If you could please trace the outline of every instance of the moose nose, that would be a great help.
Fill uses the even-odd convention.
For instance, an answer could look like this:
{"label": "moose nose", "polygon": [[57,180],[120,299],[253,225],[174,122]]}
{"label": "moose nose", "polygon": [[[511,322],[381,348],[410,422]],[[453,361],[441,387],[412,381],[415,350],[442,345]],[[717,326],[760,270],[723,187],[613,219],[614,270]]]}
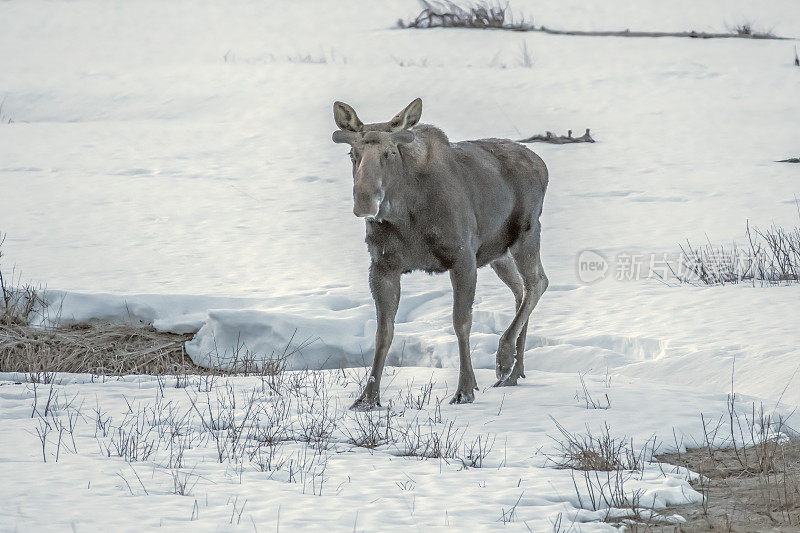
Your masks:
{"label": "moose nose", "polygon": [[354,205],[353,212],[357,217],[373,217],[377,216],[379,209],[379,205],[377,202],[361,204],[357,203]]}
{"label": "moose nose", "polygon": [[372,195],[361,192],[354,192],[354,205],[353,212],[358,217],[373,217],[377,215],[380,207],[380,202],[379,198]]}

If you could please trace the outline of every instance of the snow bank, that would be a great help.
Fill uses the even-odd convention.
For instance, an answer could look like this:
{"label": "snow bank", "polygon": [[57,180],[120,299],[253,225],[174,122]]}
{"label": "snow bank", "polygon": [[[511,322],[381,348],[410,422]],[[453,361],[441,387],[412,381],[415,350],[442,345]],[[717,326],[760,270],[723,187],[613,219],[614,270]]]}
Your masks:
{"label": "snow bank", "polygon": [[257,361],[261,356],[278,358],[290,354],[287,363],[290,369],[311,368],[330,368],[354,366],[353,356],[363,350],[367,350],[361,365],[365,361],[371,348],[365,330],[366,323],[350,316],[315,318],[264,311],[248,310],[211,310],[205,323],[193,340],[187,344],[187,351],[196,363],[205,366],[233,367],[249,355],[253,355]]}
{"label": "snow bank", "polygon": [[[613,374],[662,381],[666,379],[719,392],[730,391],[732,376],[737,392],[758,396],[768,401],[800,405],[800,353],[795,334],[786,321],[797,319],[800,287],[667,287],[652,281],[648,284],[612,282],[605,285],[579,288],[552,286],[534,313],[526,350],[526,368],[554,372]],[[288,369],[362,367],[371,363],[376,325],[373,305],[368,296],[358,301],[346,297],[338,290],[302,298],[227,298],[195,296],[86,294],[48,290],[50,316],[67,324],[95,320],[147,324],[165,331],[197,333],[186,346],[188,355],[199,365],[230,369],[248,359],[285,357]],[[458,367],[458,351],[450,316],[451,292],[444,289],[404,295],[398,310],[396,336],[387,360],[391,366]],[[494,355],[500,335],[511,321],[513,300],[505,291],[494,291],[479,282],[471,340],[474,367],[494,370]]]}
{"label": "snow bank", "polygon": [[163,331],[178,333],[189,333],[198,331],[205,322],[208,308],[238,308],[251,306],[255,303],[252,299],[196,296],[160,295],[155,294],[143,295],[128,295],[97,293],[83,293],[48,289],[42,293],[47,304],[43,312],[35,318],[35,324],[46,325],[69,325],[78,323],[105,322],[150,325]]}

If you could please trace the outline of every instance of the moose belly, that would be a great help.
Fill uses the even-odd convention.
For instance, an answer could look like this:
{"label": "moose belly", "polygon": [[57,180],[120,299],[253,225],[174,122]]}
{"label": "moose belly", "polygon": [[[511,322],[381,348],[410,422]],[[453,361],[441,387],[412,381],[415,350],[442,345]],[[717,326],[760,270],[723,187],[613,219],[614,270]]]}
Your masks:
{"label": "moose belly", "polygon": [[515,215],[512,216],[480,244],[476,254],[476,260],[478,267],[485,265],[504,255],[508,249],[518,240],[521,235],[531,229],[532,224],[529,218],[521,217]]}

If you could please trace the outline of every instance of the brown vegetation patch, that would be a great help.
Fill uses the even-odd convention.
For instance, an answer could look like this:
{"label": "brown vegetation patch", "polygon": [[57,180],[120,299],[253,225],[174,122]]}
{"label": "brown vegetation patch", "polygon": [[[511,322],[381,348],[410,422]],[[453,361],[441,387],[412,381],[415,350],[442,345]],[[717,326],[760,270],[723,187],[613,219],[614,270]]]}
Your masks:
{"label": "brown vegetation patch", "polygon": [[183,344],[193,335],[181,335],[158,331],[151,327],[105,324],[83,324],[69,327],[47,328],[32,327],[17,321],[0,321],[0,372],[17,372],[28,373],[51,372],[89,373],[111,375],[134,374],[188,374],[206,373],[210,370],[195,365],[186,354]]}
{"label": "brown vegetation patch", "polygon": [[[660,461],[685,467],[705,477],[693,483],[694,488],[704,494],[706,502],[674,507],[664,511],[676,512],[686,518],[686,523],[662,529],[666,531],[683,532],[717,531],[738,532],[772,531],[777,532],[800,531],[800,439],[796,438],[779,443],[772,441],[743,450],[735,447],[711,449],[705,446],[687,449],[685,453],[670,453],[657,456]],[[757,460],[753,465],[745,468],[740,461],[743,451]],[[632,527],[632,531],[645,531],[644,525]]]}

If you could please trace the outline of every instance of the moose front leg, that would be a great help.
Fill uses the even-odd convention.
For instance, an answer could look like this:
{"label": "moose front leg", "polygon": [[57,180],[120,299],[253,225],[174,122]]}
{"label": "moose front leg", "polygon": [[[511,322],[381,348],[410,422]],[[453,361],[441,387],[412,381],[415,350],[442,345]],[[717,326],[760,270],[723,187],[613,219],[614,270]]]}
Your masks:
{"label": "moose front leg", "polygon": [[460,362],[458,388],[450,403],[470,403],[474,401],[474,391],[478,388],[471,361],[469,338],[472,322],[472,307],[475,294],[477,273],[474,257],[470,260],[466,260],[454,267],[450,272],[453,291],[453,323],[458,342]]}
{"label": "moose front leg", "polygon": [[371,372],[364,390],[360,396],[352,405],[350,409],[363,410],[369,410],[380,405],[379,395],[380,391],[380,382],[387,355],[393,339],[395,318],[400,298],[400,280],[401,272],[384,268],[374,262],[370,268],[369,281],[372,294],[375,302],[377,318],[377,328],[375,340],[375,353]]}

